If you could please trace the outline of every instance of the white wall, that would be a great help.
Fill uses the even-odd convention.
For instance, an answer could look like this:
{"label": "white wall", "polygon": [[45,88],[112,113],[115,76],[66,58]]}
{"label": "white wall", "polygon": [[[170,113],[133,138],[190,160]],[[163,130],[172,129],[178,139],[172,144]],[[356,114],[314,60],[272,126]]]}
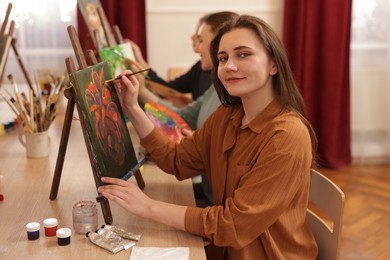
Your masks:
{"label": "white wall", "polygon": [[194,31],[199,18],[205,14],[218,11],[233,11],[242,14],[247,14],[259,16],[266,21],[281,35],[282,29],[282,22],[283,0],[243,0],[239,1],[235,0],[146,0],[146,20],[148,63],[162,76],[166,76],[168,67],[189,67],[198,60],[198,55],[193,53],[190,38]]}

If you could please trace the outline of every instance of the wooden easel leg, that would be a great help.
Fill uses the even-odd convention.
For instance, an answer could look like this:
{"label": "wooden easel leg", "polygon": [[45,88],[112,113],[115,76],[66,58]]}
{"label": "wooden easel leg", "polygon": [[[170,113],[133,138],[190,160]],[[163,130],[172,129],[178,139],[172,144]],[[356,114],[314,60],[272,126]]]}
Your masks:
{"label": "wooden easel leg", "polygon": [[20,56],[16,47],[16,40],[14,37],[11,42],[11,44],[18,62],[20,66],[24,76],[28,84],[29,88],[33,91],[34,95],[35,96],[39,94],[40,93],[35,93],[35,91],[33,87],[30,79],[22,61]]}
{"label": "wooden easel leg", "polygon": [[105,223],[109,225],[111,225],[113,222],[112,212],[111,211],[108,199],[102,196],[100,196],[96,198],[97,202],[98,202],[101,204],[102,212],[104,219]]}
{"label": "wooden easel leg", "polygon": [[143,190],[145,187],[145,183],[140,171],[141,170],[136,170],[138,171],[134,172],[134,175],[136,179],[138,185],[141,190]]}
{"label": "wooden easel leg", "polygon": [[63,128],[61,138],[57,160],[54,174],[51,189],[50,196],[50,200],[56,199],[58,192],[64,160],[66,152],[69,136],[72,120],[75,104],[75,102],[71,88],[67,88],[64,92],[66,98],[68,98],[68,102],[66,110]]}

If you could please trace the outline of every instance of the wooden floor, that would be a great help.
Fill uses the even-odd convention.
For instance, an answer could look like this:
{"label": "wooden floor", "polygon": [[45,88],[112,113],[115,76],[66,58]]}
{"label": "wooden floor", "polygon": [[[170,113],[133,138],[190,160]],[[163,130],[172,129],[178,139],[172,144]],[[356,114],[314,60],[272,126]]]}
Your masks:
{"label": "wooden floor", "polygon": [[336,183],[345,193],[345,205],[340,253],[340,260],[371,259],[380,260],[390,259],[390,165],[373,165],[363,166],[351,165],[338,170],[320,169],[318,170]]}

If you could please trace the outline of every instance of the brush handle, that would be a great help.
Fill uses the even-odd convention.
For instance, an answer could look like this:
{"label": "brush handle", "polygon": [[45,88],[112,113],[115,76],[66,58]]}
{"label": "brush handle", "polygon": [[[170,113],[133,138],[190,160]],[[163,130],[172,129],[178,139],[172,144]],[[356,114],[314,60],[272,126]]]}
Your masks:
{"label": "brush handle", "polygon": [[130,73],[124,74],[125,75],[120,75],[112,79],[104,81],[106,82],[104,83],[107,83],[115,80],[119,80],[121,77],[126,76],[124,77],[129,77],[133,75],[137,74],[151,70],[151,68],[146,68],[148,69],[145,69],[138,71]]}

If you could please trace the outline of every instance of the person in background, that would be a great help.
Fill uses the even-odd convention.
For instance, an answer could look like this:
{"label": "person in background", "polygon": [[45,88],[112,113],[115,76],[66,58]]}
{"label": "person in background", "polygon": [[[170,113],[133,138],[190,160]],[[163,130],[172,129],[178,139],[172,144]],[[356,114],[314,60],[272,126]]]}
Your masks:
{"label": "person in background", "polygon": [[[151,80],[169,87],[178,91],[182,93],[191,93],[192,100],[196,100],[203,95],[206,90],[211,86],[210,71],[209,69],[202,69],[201,62],[199,59],[187,72],[171,81],[168,81],[159,76],[154,70],[150,70],[147,74],[147,77]],[[146,68],[150,67],[147,63],[143,57],[138,45],[131,41],[130,42],[137,62],[141,67]],[[199,53],[198,48],[198,39],[197,35],[200,27],[203,23],[204,19],[207,15],[200,18],[196,26],[194,34],[191,36],[193,52]]]}
{"label": "person in background", "polygon": [[185,138],[178,144],[167,139],[149,120],[137,102],[139,83],[136,77],[123,77],[115,83],[122,104],[149,155],[163,171],[174,174],[179,180],[189,178],[203,171],[207,173],[210,179],[215,205],[210,207],[198,208],[167,203],[152,199],[142,192],[136,184],[115,178],[101,178],[102,182],[106,184],[98,188],[99,193],[135,215],[153,220],[209,239],[211,243],[206,249],[207,259],[315,259],[318,251],[316,243],[306,219],[310,180],[310,170],[315,164],[317,141],[314,131],[305,116],[303,99],[297,87],[282,43],[272,28],[262,20],[253,16],[241,15],[220,28],[211,43],[211,56],[213,63],[212,80],[223,105],[218,108],[190,138]]}
{"label": "person in background", "polygon": [[[170,103],[163,100],[149,90],[145,85],[145,74],[142,75],[138,74],[138,80],[140,84],[139,96],[142,102],[142,103],[153,102],[162,104],[168,107],[181,116],[190,126],[194,130],[202,126],[204,122],[211,113],[221,104],[217,95],[214,87],[209,87],[205,94],[201,95],[197,100],[186,106],[181,108],[177,108],[171,105]],[[210,71],[213,65],[210,55],[210,44],[214,34],[218,28],[220,26],[226,21],[234,16],[239,15],[232,12],[217,12],[205,16],[201,18],[202,23],[198,26],[196,49],[200,56],[199,62],[201,71]],[[142,70],[149,67],[146,65],[141,62],[133,62],[134,70]]]}

